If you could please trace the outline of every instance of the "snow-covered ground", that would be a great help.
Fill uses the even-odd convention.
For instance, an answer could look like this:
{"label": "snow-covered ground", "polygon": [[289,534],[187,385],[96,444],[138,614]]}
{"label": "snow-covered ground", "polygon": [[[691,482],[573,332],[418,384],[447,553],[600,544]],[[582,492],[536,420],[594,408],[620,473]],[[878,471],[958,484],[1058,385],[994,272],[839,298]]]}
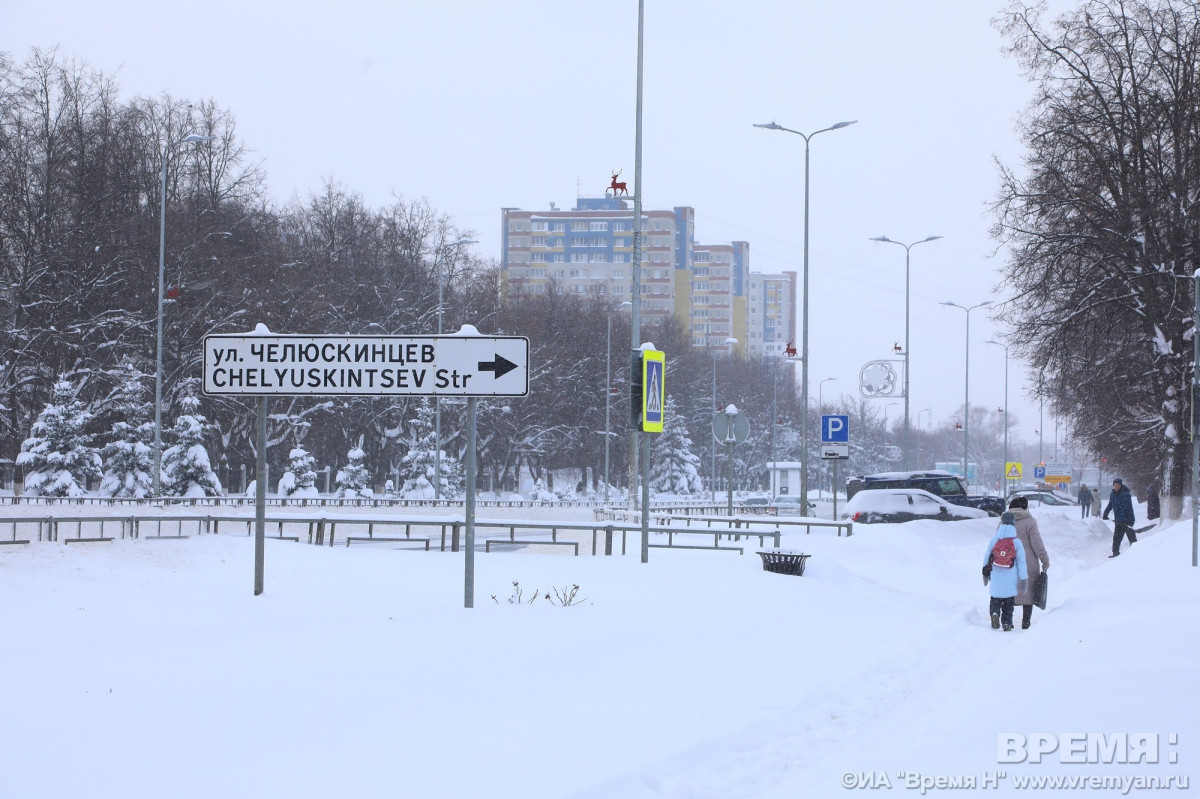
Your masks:
{"label": "snow-covered ground", "polygon": [[[588,797],[837,797],[873,786],[884,795],[1067,795],[1075,783],[1033,788],[1025,778],[1097,779],[1089,793],[1147,795],[1134,778],[1192,784],[1200,780],[1200,690],[1196,682],[1200,570],[1191,566],[1191,521],[1158,527],[1118,559],[1108,560],[1112,526],[1046,507],[1035,509],[1052,561],[1049,606],[1027,631],[993,632],[979,569],[995,520],[862,526],[849,539],[825,530],[785,535],[783,547],[812,553],[803,578],[764,572],[751,544],[743,554],[651,549],[649,564],[640,563],[634,541],[624,558],[479,551],[474,609],[465,609],[463,554],[267,541],[265,593],[253,597],[253,540],[233,532],[178,539],[0,547],[0,798],[121,797]],[[509,604],[517,581],[525,596],[579,585],[578,605]],[[560,515],[588,520],[591,511],[576,509]],[[35,512],[6,505],[0,515]],[[521,508],[524,518],[552,513]]]}

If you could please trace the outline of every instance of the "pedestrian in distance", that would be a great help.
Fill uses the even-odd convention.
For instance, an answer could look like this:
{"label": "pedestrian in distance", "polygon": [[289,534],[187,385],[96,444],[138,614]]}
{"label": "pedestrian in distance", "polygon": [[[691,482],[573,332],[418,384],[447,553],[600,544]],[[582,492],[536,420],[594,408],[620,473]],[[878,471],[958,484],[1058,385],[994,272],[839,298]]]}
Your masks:
{"label": "pedestrian in distance", "polygon": [[1015,599],[1019,591],[1020,583],[1028,579],[1026,556],[1015,526],[1015,517],[1013,511],[1005,511],[1001,516],[1001,522],[988,544],[982,569],[985,586],[989,586],[990,602],[989,609],[992,629],[1012,630]]}
{"label": "pedestrian in distance", "polygon": [[1113,479],[1113,488],[1108,503],[1101,514],[1102,520],[1107,520],[1110,512],[1113,514],[1115,526],[1112,544],[1112,553],[1109,557],[1117,557],[1120,553],[1120,548],[1123,538],[1127,537],[1130,544],[1136,543],[1137,539],[1133,528],[1135,521],[1131,492],[1125,487],[1122,478],[1118,477]]}
{"label": "pedestrian in distance", "polygon": [[1154,520],[1159,518],[1161,509],[1160,506],[1159,488],[1156,482],[1151,481],[1148,486],[1147,491],[1146,506],[1147,504],[1146,516],[1147,520]]}
{"label": "pedestrian in distance", "polygon": [[1080,489],[1078,495],[1078,500],[1081,507],[1081,518],[1086,519],[1090,515],[1093,498],[1091,492],[1084,483]]}
{"label": "pedestrian in distance", "polygon": [[1037,579],[1042,572],[1048,571],[1049,563],[1048,555],[1036,521],[1028,509],[1028,499],[1024,497],[1017,497],[1010,501],[1009,509],[1014,517],[1014,526],[1025,553],[1027,572],[1027,579],[1021,583],[1014,603],[1022,607],[1021,629],[1030,628],[1034,599],[1034,591]]}

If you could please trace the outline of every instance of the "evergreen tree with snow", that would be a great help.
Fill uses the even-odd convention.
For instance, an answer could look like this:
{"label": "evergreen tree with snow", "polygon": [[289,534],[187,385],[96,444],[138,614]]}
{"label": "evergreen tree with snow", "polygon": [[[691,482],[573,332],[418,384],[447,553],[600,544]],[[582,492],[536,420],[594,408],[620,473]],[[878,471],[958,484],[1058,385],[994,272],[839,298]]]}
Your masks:
{"label": "evergreen tree with snow", "polygon": [[278,484],[278,493],[282,495],[301,497],[317,497],[319,493],[315,485],[317,476],[315,468],[315,458],[303,448],[298,447],[291,450],[289,454],[289,466]]}
{"label": "evergreen tree with snow", "polygon": [[146,377],[129,362],[125,362],[116,372],[118,384],[112,397],[111,408],[118,417],[111,430],[111,441],[103,448],[104,474],[98,493],[108,497],[141,498],[151,495],[153,488],[154,453],[152,444],[154,432],[153,422],[149,419],[144,384]]}
{"label": "evergreen tree with snow", "polygon": [[[425,397],[418,406],[416,418],[410,422],[413,443],[401,464],[400,474],[404,481],[400,491],[401,497],[407,499],[431,499],[435,497],[434,483],[437,470],[435,454],[437,450],[436,432],[434,428],[435,409],[432,401]],[[456,498],[462,496],[464,481],[462,465],[442,450],[440,471],[441,483],[440,495],[444,499]]]}
{"label": "evergreen tree with snow", "polygon": [[356,446],[347,453],[348,464],[337,472],[336,479],[338,487],[337,496],[347,498],[356,498],[373,495],[370,486],[370,475],[364,462],[366,456],[360,445]]}
{"label": "evergreen tree with snow", "polygon": [[199,401],[187,386],[179,402],[180,413],[169,433],[174,443],[163,452],[162,474],[161,479],[164,492],[168,495],[186,497],[221,496],[223,491],[218,478],[212,469],[209,455],[203,443],[206,421],[205,417],[198,413]]}
{"label": "evergreen tree with snow", "polygon": [[29,438],[24,441],[15,464],[24,468],[24,489],[30,495],[54,497],[76,497],[85,495],[86,480],[100,477],[102,461],[97,449],[91,446],[93,435],[83,432],[92,416],[75,397],[75,388],[64,377],[53,385],[51,399],[32,426]]}
{"label": "evergreen tree with snow", "polygon": [[700,458],[692,452],[693,443],[687,433],[686,428],[678,415],[677,406],[672,396],[668,395],[664,411],[664,431],[656,436],[652,446],[650,485],[652,490],[658,493],[684,495],[703,493],[703,485],[699,472]]}

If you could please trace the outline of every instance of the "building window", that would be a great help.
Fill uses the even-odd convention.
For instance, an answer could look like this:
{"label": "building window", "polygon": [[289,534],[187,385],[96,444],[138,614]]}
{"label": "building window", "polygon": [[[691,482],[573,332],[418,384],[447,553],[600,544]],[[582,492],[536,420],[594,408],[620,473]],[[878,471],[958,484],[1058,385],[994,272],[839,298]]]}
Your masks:
{"label": "building window", "polygon": [[589,224],[589,231],[608,231],[608,221],[591,221]]}
{"label": "building window", "polygon": [[532,231],[546,231],[548,226],[547,221],[534,221],[532,224]]}
{"label": "building window", "polygon": [[531,256],[531,261],[535,263],[547,263],[547,254],[539,252],[540,253],[533,253]]}
{"label": "building window", "polygon": [[627,231],[629,228],[628,223],[621,221],[617,221],[613,223],[612,230],[615,231]]}
{"label": "building window", "polygon": [[572,221],[570,229],[574,232],[583,231],[588,231],[588,223],[585,221]]}

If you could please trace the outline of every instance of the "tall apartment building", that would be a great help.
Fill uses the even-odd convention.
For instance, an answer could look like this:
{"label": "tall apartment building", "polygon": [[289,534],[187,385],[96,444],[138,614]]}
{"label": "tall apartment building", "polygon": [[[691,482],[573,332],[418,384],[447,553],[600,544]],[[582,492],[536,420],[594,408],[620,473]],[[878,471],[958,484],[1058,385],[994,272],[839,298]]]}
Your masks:
{"label": "tall apartment building", "polygon": [[755,273],[750,274],[748,295],[747,354],[751,356],[783,357],[788,344],[797,345],[796,311],[797,303],[796,290],[796,272],[788,271],[774,275]]}
{"label": "tall apartment building", "polygon": [[[749,242],[710,245],[696,244],[693,208],[677,206],[671,210],[643,210],[642,231],[641,309],[644,324],[674,316],[691,331],[693,346],[723,348],[727,338],[738,338],[738,349],[748,353],[769,352],[763,342],[775,345],[781,329],[794,332],[794,275],[781,303],[775,280],[771,290],[760,289],[763,300],[753,307],[750,301],[756,277],[749,272]],[[578,198],[576,208],[533,212],[514,208],[502,209],[501,269],[505,295],[544,294],[553,282],[561,292],[606,296],[614,306],[631,298],[633,246],[633,213],[631,200],[607,196]],[[776,350],[782,352],[787,334]]]}

